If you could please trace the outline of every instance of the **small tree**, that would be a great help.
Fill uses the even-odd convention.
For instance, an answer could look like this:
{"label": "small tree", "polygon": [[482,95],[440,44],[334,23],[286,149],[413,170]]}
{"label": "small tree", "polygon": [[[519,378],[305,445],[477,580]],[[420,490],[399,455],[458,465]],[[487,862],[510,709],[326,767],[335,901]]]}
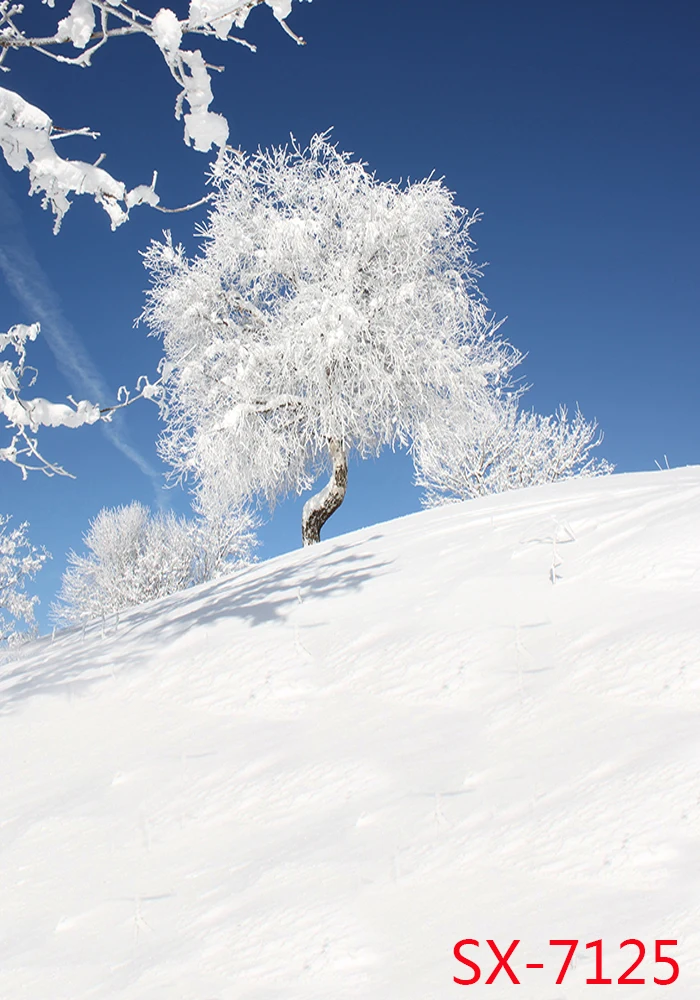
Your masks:
{"label": "small tree", "polygon": [[11,517],[0,515],[0,645],[11,645],[35,634],[34,608],[38,601],[38,597],[29,595],[26,590],[27,581],[34,577],[49,556],[44,549],[38,549],[28,541],[27,521],[12,529],[7,528]]}
{"label": "small tree", "polygon": [[127,506],[102,510],[92,522],[83,539],[89,554],[79,555],[72,551],[68,553],[68,565],[57,600],[52,606],[52,617],[59,625],[73,625],[100,618],[179,591],[212,578],[249,556],[252,539],[252,520],[240,511],[229,511],[228,519],[212,524],[203,520],[189,521],[170,512],[153,515],[141,504],[135,502]]}
{"label": "small tree", "polygon": [[614,467],[605,460],[592,457],[591,453],[603,441],[595,421],[587,422],[578,409],[570,422],[564,405],[554,415],[546,416],[518,409],[517,397],[503,400],[493,399],[490,405],[473,408],[450,408],[423,424],[414,446],[417,484],[425,489],[423,505],[430,506],[576,477],[590,477],[611,473]]}
{"label": "small tree", "polygon": [[152,331],[163,336],[168,377],[166,388],[167,426],[160,450],[177,474],[210,484],[233,497],[258,495],[273,503],[286,492],[307,490],[325,465],[331,468],[330,481],[303,509],[303,544],[318,542],[322,525],[344,499],[348,474],[347,453],[376,454],[384,446],[409,445],[416,431],[446,399],[466,399],[474,405],[507,377],[520,356],[499,338],[478,287],[469,229],[477,217],[458,207],[442,182],[431,179],[404,185],[385,183],[329,143],[327,135],[315,135],[308,149],[273,148],[248,158],[241,152],[228,152],[214,176],[213,205],[201,255],[192,261],[170,239],[152,244],[145,257],[154,282],[143,314]]}

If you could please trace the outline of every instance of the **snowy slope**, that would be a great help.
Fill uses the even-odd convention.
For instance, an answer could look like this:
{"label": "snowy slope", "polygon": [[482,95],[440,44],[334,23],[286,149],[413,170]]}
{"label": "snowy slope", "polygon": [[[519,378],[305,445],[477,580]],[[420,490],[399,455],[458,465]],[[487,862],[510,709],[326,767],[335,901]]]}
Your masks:
{"label": "snowy slope", "polygon": [[[558,484],[413,515],[260,564],[228,579],[135,611],[118,623],[41,641],[0,669],[0,997],[4,1000],[233,1000],[239,998],[403,1000],[481,996],[552,1000],[608,996],[689,998],[698,995],[700,960],[700,467]],[[603,939],[604,974],[616,979],[638,954],[627,938],[642,939],[648,954],[634,974],[647,984],[595,986],[591,940]],[[479,939],[483,977],[471,988],[452,982],[472,972],[453,957],[454,944],[464,938]],[[652,983],[670,970],[653,962],[654,939],[677,939],[680,978],[666,989]],[[504,953],[513,938],[521,939],[510,962],[522,985],[516,989],[503,969],[489,987],[483,982],[496,962],[485,941],[490,937]],[[554,937],[582,942],[562,986],[554,983],[567,949],[547,944]]]}

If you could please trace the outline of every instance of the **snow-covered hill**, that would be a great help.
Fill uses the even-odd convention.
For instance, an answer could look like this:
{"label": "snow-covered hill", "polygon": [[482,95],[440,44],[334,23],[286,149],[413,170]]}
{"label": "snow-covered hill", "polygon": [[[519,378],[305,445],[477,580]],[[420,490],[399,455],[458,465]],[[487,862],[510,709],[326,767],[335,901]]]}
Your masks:
{"label": "snow-covered hill", "polygon": [[[244,998],[403,1000],[481,996],[550,1000],[610,996],[691,998],[700,981],[700,468],[558,484],[413,515],[260,564],[228,579],[132,612],[118,623],[40,641],[0,672],[0,997],[7,1000],[229,1000]],[[454,984],[473,973],[453,956],[454,943],[471,937],[481,945],[462,949],[483,968],[476,986]],[[652,977],[669,978],[672,966],[653,963],[655,939],[679,941],[661,949],[680,964],[680,978],[664,990]],[[629,937],[646,944],[646,957],[631,976],[647,980],[630,991],[615,983],[639,951]],[[513,939],[521,939],[508,961],[521,987],[502,968],[491,986],[484,981],[497,963],[487,938],[504,954]],[[568,950],[549,939],[579,939],[580,946],[561,986],[554,982]],[[604,986],[592,985],[596,939],[602,939]]]}

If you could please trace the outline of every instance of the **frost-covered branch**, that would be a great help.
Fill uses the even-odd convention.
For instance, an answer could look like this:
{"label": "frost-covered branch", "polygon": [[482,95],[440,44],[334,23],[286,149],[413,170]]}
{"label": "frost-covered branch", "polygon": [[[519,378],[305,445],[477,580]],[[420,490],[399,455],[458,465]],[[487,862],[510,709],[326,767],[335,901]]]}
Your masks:
{"label": "frost-covered branch", "polygon": [[[46,459],[39,450],[35,435],[41,426],[57,427],[64,426],[74,428],[100,420],[99,407],[85,400],[77,402],[71,400],[72,405],[51,402],[41,397],[27,398],[21,394],[21,384],[28,367],[26,363],[27,342],[35,340],[40,331],[40,325],[35,323],[30,325],[14,325],[6,334],[0,334],[0,356],[7,350],[14,351],[15,357],[11,360],[0,360],[0,412],[6,418],[11,437],[9,443],[0,449],[0,461],[7,461],[18,467],[25,479],[29,471],[41,471],[48,475],[70,475],[61,467]],[[34,384],[36,372],[29,382],[29,386]]]}
{"label": "frost-covered branch", "polygon": [[142,399],[154,401],[164,408],[165,383],[171,368],[167,363],[161,362],[160,367],[160,374],[156,382],[150,382],[148,376],[142,375],[137,379],[135,392],[122,385],[117,392],[117,403],[110,406],[99,408],[99,419],[109,421],[114,413],[121,409],[125,408]]}
{"label": "frost-covered branch", "polygon": [[58,475],[71,476],[65,469],[45,458],[39,450],[36,434],[41,427],[61,427],[75,428],[95,423],[100,420],[110,420],[114,412],[143,398],[161,402],[170,368],[162,363],[159,378],[152,384],[146,375],[138,378],[135,393],[122,386],[117,393],[117,403],[101,409],[97,404],[84,400],[76,401],[69,395],[68,404],[51,402],[41,397],[27,398],[22,392],[22,384],[27,371],[33,372],[27,387],[33,386],[37,375],[36,370],[26,364],[27,343],[35,340],[40,331],[40,323],[29,325],[18,324],[5,333],[0,333],[0,356],[8,350],[14,353],[13,359],[0,360],[0,413],[5,417],[11,436],[9,442],[0,449],[0,461],[7,461],[19,468],[25,480],[30,471],[40,471],[49,476]]}
{"label": "frost-covered branch", "polygon": [[64,215],[70,206],[69,194],[89,194],[108,213],[113,230],[127,219],[131,208],[144,203],[158,205],[159,198],[155,191],[155,176],[151,185],[140,185],[130,191],[100,166],[62,158],[54,147],[55,135],[53,124],[49,116],[14,92],[0,86],[0,147],[9,166],[16,171],[27,169],[30,180],[30,194],[41,193],[43,206],[53,210],[55,217],[54,231],[58,232]]}
{"label": "frost-covered branch", "polygon": [[[175,103],[175,117],[184,121],[184,142],[205,153],[213,147],[223,151],[229,134],[225,117],[209,109],[213,99],[209,66],[199,49],[182,48],[183,40],[191,35],[212,36],[221,41],[233,41],[255,50],[248,41],[230,32],[242,29],[252,9],[264,2],[284,29],[299,45],[304,43],[285,23],[293,0],[191,0],[187,17],[181,19],[169,8],[161,8],[152,16],[132,5],[116,0],[74,0],[65,16],[59,20],[53,35],[32,35],[21,28],[22,4],[0,0],[0,69],[9,69],[5,64],[10,52],[27,48],[70,67],[89,68],[96,53],[108,42],[140,33],[153,41],[180,90]],[[16,171],[27,169],[30,177],[30,194],[41,193],[44,206],[54,211],[56,232],[70,204],[70,194],[91,194],[107,213],[113,230],[128,219],[131,208],[143,204],[159,207],[159,197],[155,191],[155,173],[151,185],[142,184],[128,191],[127,186],[97,164],[61,158],[54,146],[56,139],[72,135],[99,135],[90,129],[56,129],[50,115],[26,101],[12,89],[0,88],[0,147],[9,166]]]}

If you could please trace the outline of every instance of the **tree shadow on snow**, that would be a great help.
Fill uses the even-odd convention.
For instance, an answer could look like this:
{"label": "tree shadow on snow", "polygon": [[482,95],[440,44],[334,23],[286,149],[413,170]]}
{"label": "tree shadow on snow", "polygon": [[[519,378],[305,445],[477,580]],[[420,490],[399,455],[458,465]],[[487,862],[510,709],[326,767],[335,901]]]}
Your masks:
{"label": "tree shadow on snow", "polygon": [[278,557],[279,565],[272,570],[269,564],[253,564],[229,576],[139,607],[82,628],[76,627],[36,641],[0,666],[0,714],[8,714],[18,702],[35,695],[60,694],[70,698],[77,697],[95,683],[140,666],[194,628],[206,628],[230,619],[242,619],[255,628],[271,623],[286,624],[293,611],[301,605],[358,591],[371,579],[385,572],[389,562],[376,559],[369,550],[377,535],[357,543],[329,543],[325,551],[310,549],[291,564],[289,557]]}

